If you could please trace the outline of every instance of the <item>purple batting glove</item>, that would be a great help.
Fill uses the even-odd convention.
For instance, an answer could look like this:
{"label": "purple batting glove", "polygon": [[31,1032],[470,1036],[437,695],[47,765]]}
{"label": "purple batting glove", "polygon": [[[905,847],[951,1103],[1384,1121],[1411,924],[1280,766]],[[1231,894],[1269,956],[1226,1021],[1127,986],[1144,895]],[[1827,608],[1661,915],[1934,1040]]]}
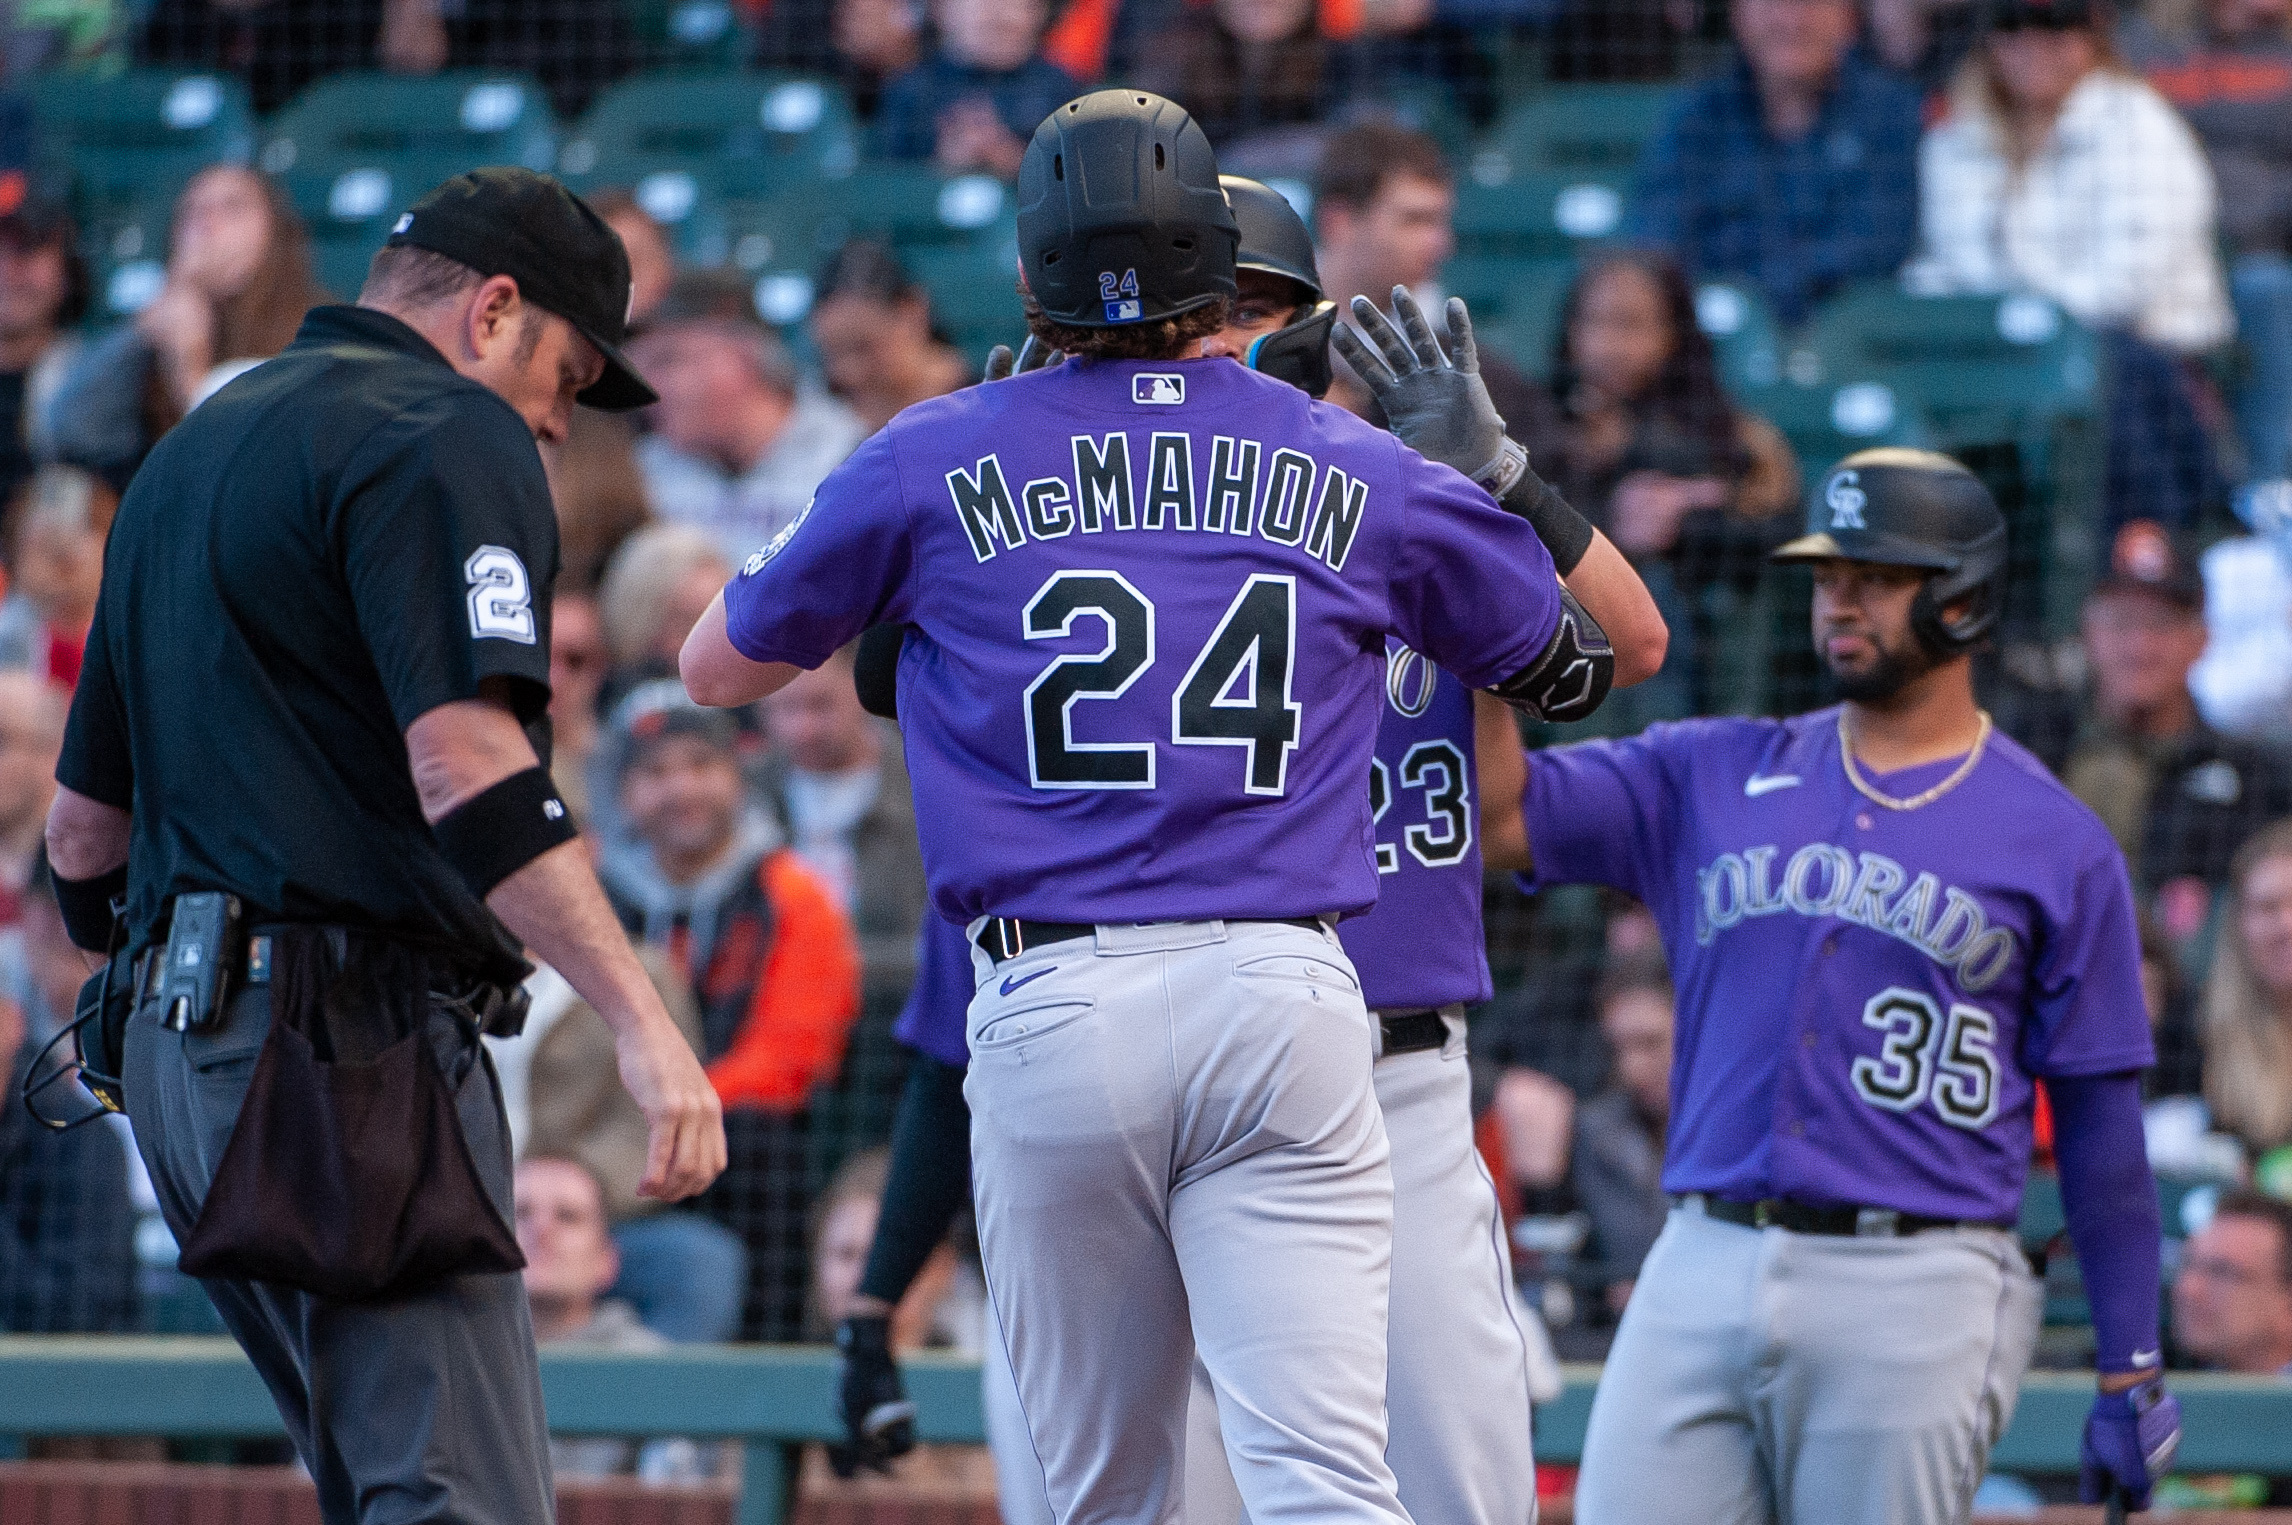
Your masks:
{"label": "purple batting glove", "polygon": [[2149,1508],[2153,1484],[2169,1468],[2181,1438],[2181,1408],[2176,1398],[2164,1390],[2161,1374],[2123,1392],[2097,1396],[2086,1420],[2081,1446],[2080,1499],[2086,1503],[2103,1502],[2112,1488],[2121,1492],[2129,1509],[2137,1511]]}

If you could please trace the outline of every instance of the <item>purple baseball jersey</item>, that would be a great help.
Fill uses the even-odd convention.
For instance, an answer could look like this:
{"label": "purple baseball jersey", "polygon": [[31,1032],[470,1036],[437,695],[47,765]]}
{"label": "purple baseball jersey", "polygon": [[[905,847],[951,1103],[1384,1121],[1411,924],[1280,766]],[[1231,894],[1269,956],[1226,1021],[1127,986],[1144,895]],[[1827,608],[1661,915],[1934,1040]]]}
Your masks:
{"label": "purple baseball jersey", "polygon": [[[1833,709],[1783,721],[1720,719],[1654,725],[1641,737],[1534,753],[1524,802],[1537,884],[1596,881],[1638,896],[1659,920],[1678,993],[1665,1189],[1749,1200],[1770,1197],[2002,1223],[2016,1219],[2032,1145],[2033,1078],[2135,1071],[2153,1062],[2130,887],[2122,857],[2099,820],[2020,746],[1996,734],[1970,776],[1918,810],[1894,811],[1866,799],[1845,778]],[[1962,758],[1867,778],[1881,793],[1908,798],[1947,778]]]}
{"label": "purple baseball jersey", "polygon": [[965,1066],[968,1061],[966,1017],[976,987],[970,945],[964,928],[927,909],[920,933],[916,979],[892,1033],[897,1040],[952,1066]]}
{"label": "purple baseball jersey", "polygon": [[1367,776],[1383,693],[1385,637],[1395,635],[1474,686],[1491,686],[1524,670],[1548,643],[1558,620],[1559,583],[1535,534],[1463,477],[1341,411],[1236,364],[1206,361],[1069,363],[915,405],[868,441],[823,483],[806,515],[752,557],[725,591],[730,641],[750,659],[815,667],[872,622],[909,624],[898,676],[902,727],[933,904],[956,923],[984,914],[1084,922],[1280,918],[1361,911],[1378,893]]}
{"label": "purple baseball jersey", "polygon": [[1481,920],[1481,858],[1476,829],[1473,697],[1469,688],[1396,639],[1388,642],[1384,709],[1371,770],[1370,792],[1380,893],[1375,909],[1340,924],[1340,939],[1357,970],[1368,1006],[1389,1011],[1485,1000],[1492,991]]}

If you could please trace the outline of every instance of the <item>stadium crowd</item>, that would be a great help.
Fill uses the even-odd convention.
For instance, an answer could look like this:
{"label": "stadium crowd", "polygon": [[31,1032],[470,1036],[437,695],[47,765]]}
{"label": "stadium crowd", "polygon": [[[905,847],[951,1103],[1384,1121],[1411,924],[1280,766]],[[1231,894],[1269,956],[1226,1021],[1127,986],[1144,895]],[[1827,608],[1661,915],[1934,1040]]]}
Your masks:
{"label": "stadium crowd", "polygon": [[[2013,604],[1979,671],[1985,706],[2098,813],[2125,852],[2142,910],[2145,987],[2161,1060],[2149,1080],[2149,1152],[2168,1194],[2171,1353],[2178,1364],[2292,1377],[2292,0],[1220,0],[739,0],[719,5],[716,64],[808,76],[850,106],[862,168],[909,160],[956,187],[1011,178],[1034,121],[1092,81],[1134,81],[1188,105],[1234,170],[1271,177],[1311,215],[1327,295],[1461,292],[1489,310],[1489,390],[1540,471],[1637,563],[1673,630],[1666,667],[1590,723],[1605,734],[1692,714],[1801,709],[1826,697],[1804,643],[1805,585],[1764,555],[1796,531],[1809,475],[1859,443],[1938,443],[1988,479],[2013,525]],[[623,922],[725,1102],[732,1165],[706,1196],[673,1209],[637,1197],[645,1127],[616,1080],[606,1026],[544,969],[524,1036],[496,1047],[520,1150],[518,1233],[541,1337],[609,1344],[822,1338],[857,1279],[905,1055],[893,1038],[928,908],[898,735],[858,707],[847,653],[747,713],[699,709],[675,679],[675,652],[733,566],[796,519],[825,474],[904,406],[977,381],[980,293],[928,274],[944,248],[860,235],[815,252],[796,299],[646,180],[584,185],[632,256],[637,364],[661,396],[633,425],[585,410],[546,460],[564,534],[551,657],[556,772]],[[56,911],[39,837],[113,510],[152,442],[227,381],[282,348],[312,305],[356,296],[317,256],[328,216],[248,143],[143,194],[173,198],[138,266],[39,87],[133,70],[210,71],[266,115],[346,71],[520,70],[569,122],[704,30],[702,6],[587,0],[65,0],[13,13],[0,113],[0,1033],[0,1330],[208,1328],[118,1125],[47,1134],[12,1099],[84,978]],[[1486,888],[1497,997],[1472,1017],[1481,1138],[1514,1225],[1521,1288],[1564,1354],[1597,1357],[1660,1224],[1672,995],[1647,913],[1594,892],[1525,893],[1495,875]],[[2017,345],[2087,367],[2062,408],[1952,415],[1996,347],[1952,360],[1932,398],[1846,385],[1841,315],[1955,297]],[[1540,100],[1640,100],[1636,162],[1590,164],[1565,254],[1517,258],[1490,229],[1531,193],[1518,124]],[[902,1339],[977,1351],[979,1289],[958,1232],[894,1326]],[[717,1463],[691,1443],[581,1442],[559,1466],[685,1478]],[[1331,399],[1364,414],[1375,406],[1343,373]],[[2062,1365],[2081,1359],[2073,1326],[2047,1346]]]}

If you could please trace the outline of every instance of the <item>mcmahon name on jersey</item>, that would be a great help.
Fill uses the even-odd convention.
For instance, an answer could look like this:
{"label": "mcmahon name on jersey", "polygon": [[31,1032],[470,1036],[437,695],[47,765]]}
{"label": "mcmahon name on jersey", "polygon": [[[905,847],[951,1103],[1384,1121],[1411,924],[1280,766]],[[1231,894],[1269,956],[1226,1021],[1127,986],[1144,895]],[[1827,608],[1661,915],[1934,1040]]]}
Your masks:
{"label": "mcmahon name on jersey", "polygon": [[1365,514],[1369,485],[1334,465],[1323,466],[1301,450],[1225,435],[1211,437],[1203,470],[1197,471],[1192,435],[1156,430],[1148,442],[1143,479],[1134,474],[1130,436],[1119,430],[1099,436],[1078,433],[1070,437],[1071,473],[1028,479],[1013,492],[997,454],[984,455],[972,467],[949,470],[944,480],[975,559],[985,563],[1003,549],[1082,534],[1143,529],[1252,535],[1283,546],[1296,546],[1341,572]]}

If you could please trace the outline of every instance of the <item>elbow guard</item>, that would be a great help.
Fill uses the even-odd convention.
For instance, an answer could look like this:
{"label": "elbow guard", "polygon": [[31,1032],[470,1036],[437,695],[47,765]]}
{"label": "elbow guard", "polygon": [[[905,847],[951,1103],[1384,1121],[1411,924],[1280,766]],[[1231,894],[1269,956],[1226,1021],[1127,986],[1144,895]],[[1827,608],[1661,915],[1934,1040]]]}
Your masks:
{"label": "elbow guard", "polygon": [[1561,615],[1552,637],[1540,655],[1518,674],[1488,690],[1496,697],[1534,719],[1555,722],[1581,721],[1596,711],[1614,683],[1614,652],[1602,629],[1571,593],[1561,588]]}

